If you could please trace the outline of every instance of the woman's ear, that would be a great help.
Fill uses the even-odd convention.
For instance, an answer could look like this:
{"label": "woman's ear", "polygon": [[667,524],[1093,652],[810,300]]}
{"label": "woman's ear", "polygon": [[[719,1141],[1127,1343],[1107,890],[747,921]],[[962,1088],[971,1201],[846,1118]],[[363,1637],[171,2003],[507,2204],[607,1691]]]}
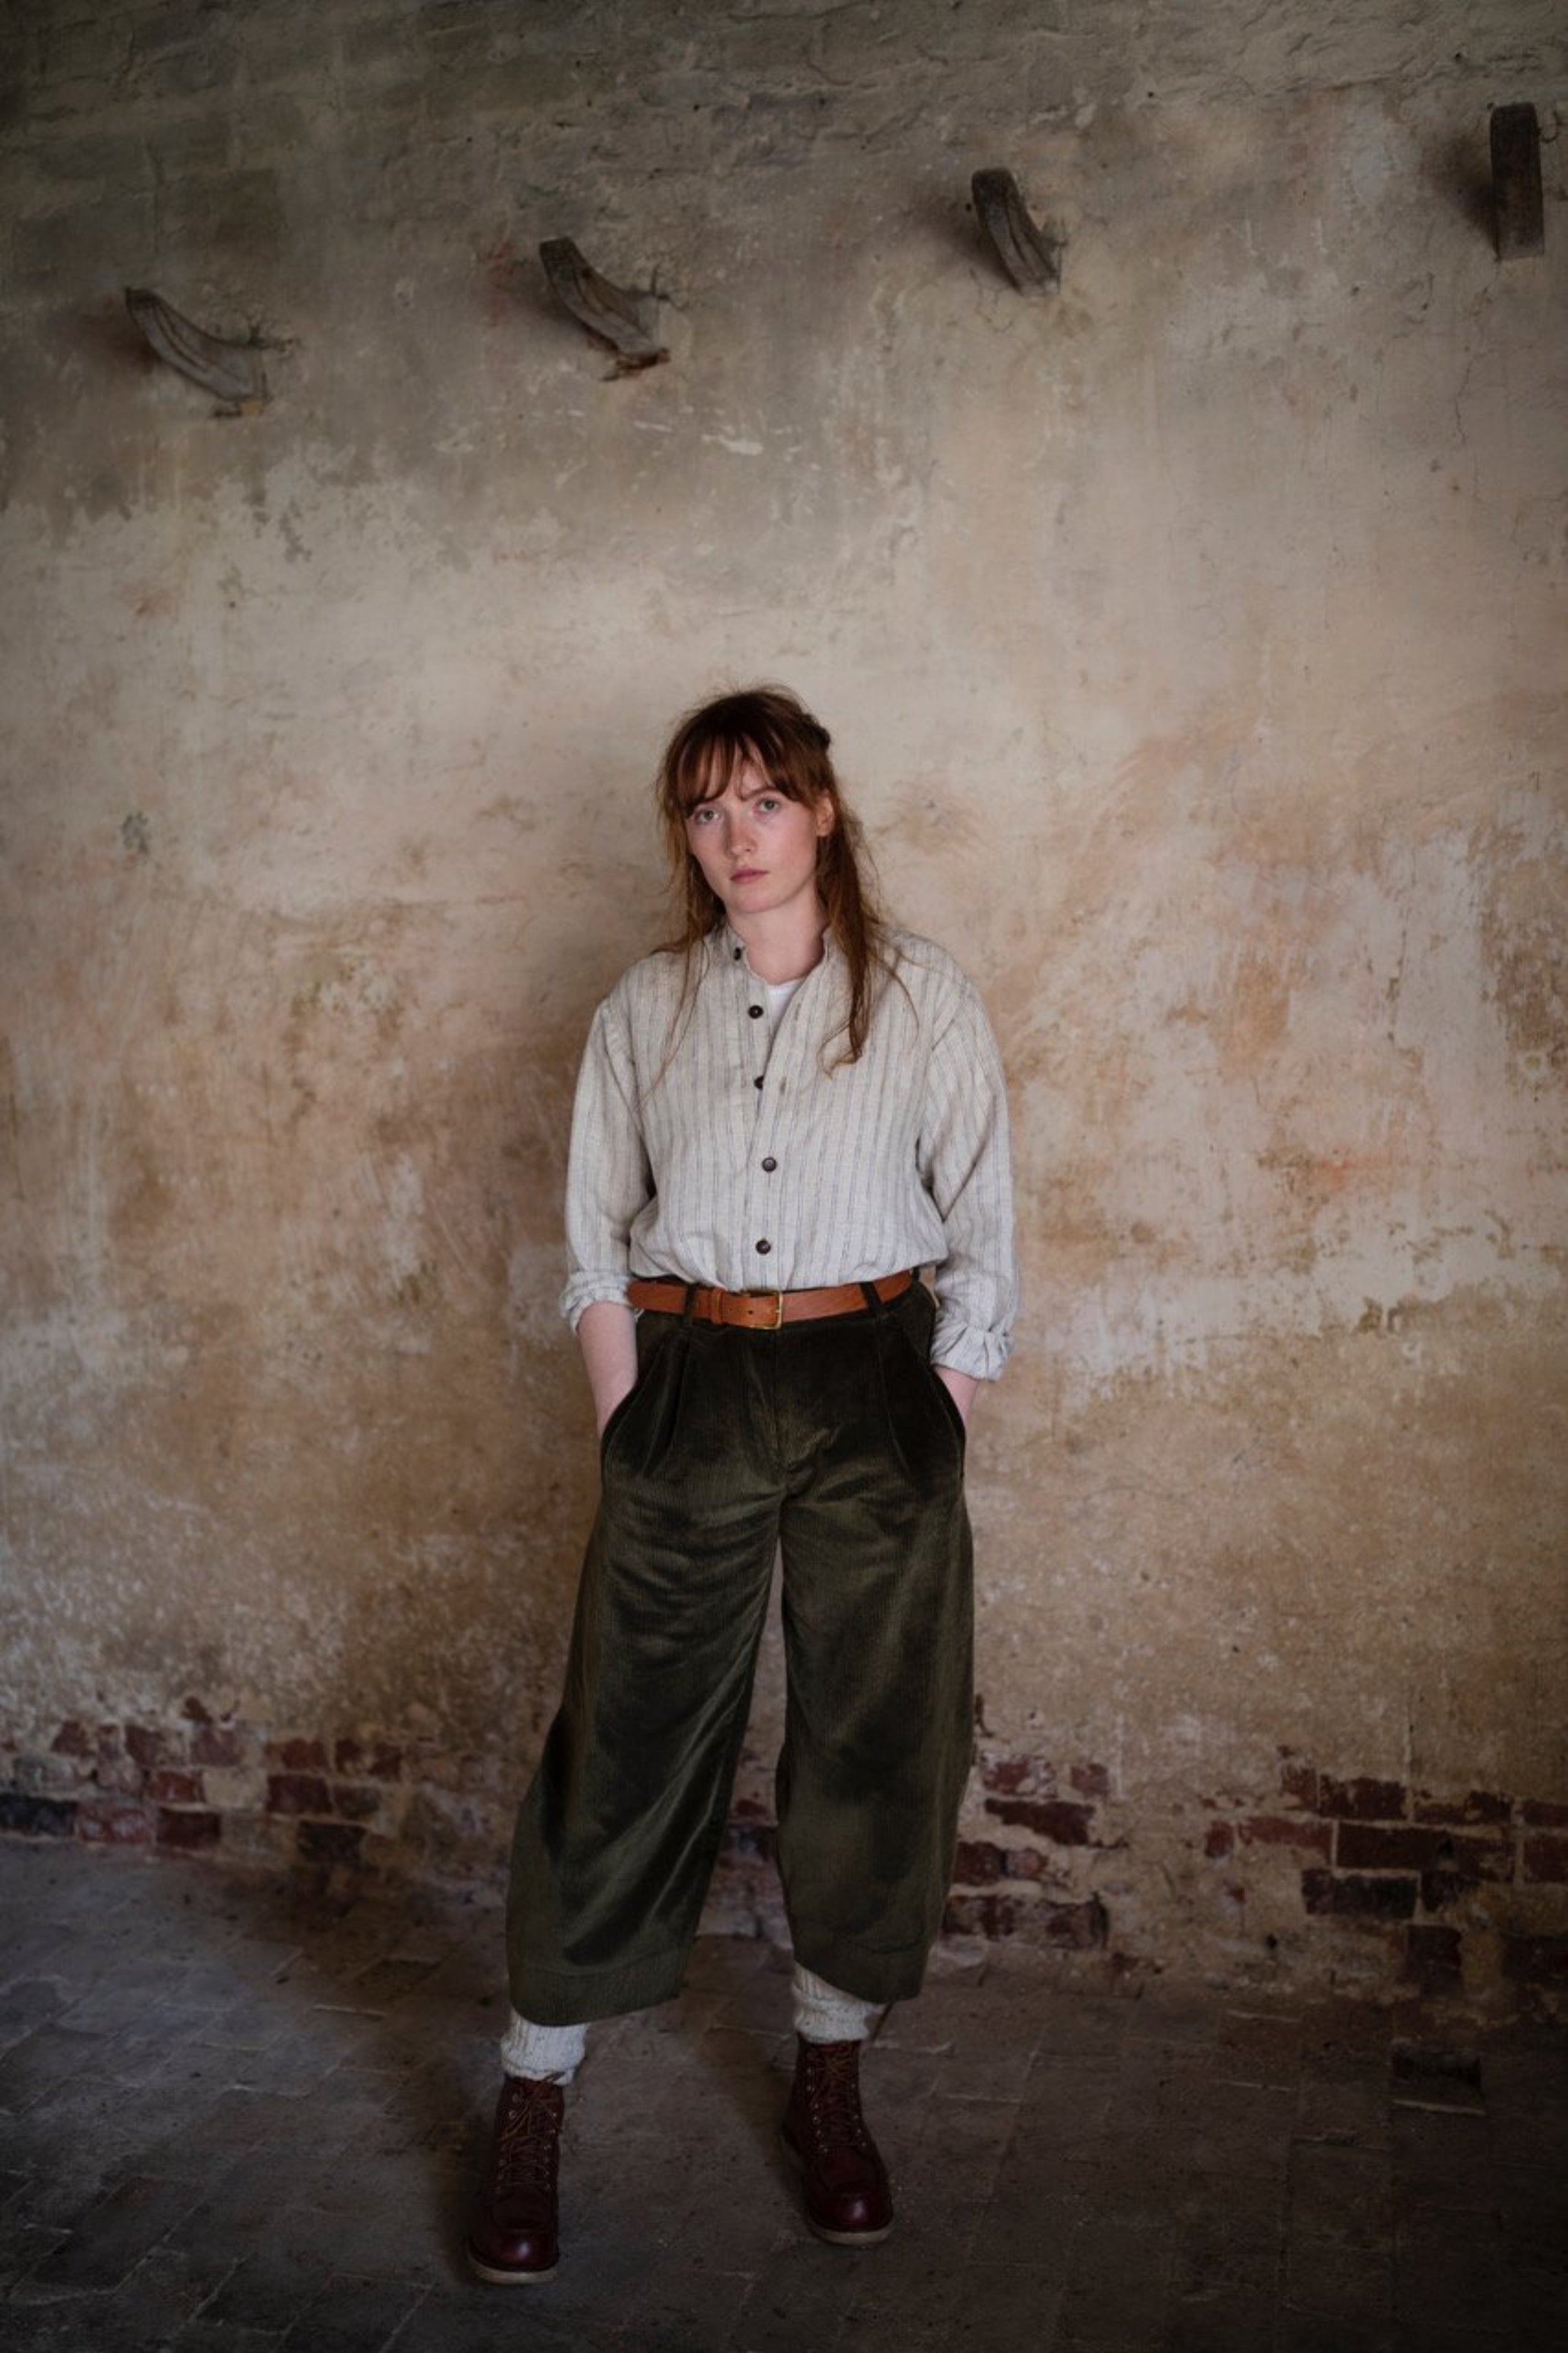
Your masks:
{"label": "woman's ear", "polygon": [[830,794],[825,792],[818,796],[814,813],[816,832],[819,838],[825,838],[834,830],[837,823],[837,811],[836,805]]}

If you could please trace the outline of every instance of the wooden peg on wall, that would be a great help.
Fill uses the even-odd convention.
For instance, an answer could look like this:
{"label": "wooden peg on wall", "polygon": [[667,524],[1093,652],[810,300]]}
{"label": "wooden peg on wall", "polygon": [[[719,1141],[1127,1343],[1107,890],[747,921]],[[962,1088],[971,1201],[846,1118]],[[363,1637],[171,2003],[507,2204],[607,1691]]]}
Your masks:
{"label": "wooden peg on wall", "polygon": [[669,353],[657,334],[658,306],[656,295],[620,289],[592,269],[571,238],[555,238],[541,243],[539,255],[551,288],[561,304],[598,339],[609,344],[616,353],[617,370],[628,372],[666,361]]}
{"label": "wooden peg on wall", "polygon": [[1037,227],[1030,216],[1012,173],[1003,168],[989,168],[973,174],[972,193],[977,215],[997,255],[1016,288],[1028,294],[1051,292],[1060,285],[1062,241]]}
{"label": "wooden peg on wall", "polygon": [[128,311],[151,348],[161,359],[237,413],[256,413],[266,404],[268,389],[258,349],[254,343],[226,342],[192,324],[150,289],[127,289],[124,295]]}
{"label": "wooden peg on wall", "polygon": [[1539,124],[1536,108],[1527,101],[1496,107],[1490,114],[1490,150],[1498,256],[1503,260],[1542,254],[1544,248],[1544,227]]}

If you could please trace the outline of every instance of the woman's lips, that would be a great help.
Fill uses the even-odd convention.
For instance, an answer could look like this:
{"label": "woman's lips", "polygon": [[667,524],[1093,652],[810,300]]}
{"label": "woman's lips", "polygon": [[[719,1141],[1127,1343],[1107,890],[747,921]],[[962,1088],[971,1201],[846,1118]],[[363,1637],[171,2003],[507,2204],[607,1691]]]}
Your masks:
{"label": "woman's lips", "polygon": [[765,870],[754,869],[742,869],[733,871],[731,878],[732,883],[736,883],[762,878]]}

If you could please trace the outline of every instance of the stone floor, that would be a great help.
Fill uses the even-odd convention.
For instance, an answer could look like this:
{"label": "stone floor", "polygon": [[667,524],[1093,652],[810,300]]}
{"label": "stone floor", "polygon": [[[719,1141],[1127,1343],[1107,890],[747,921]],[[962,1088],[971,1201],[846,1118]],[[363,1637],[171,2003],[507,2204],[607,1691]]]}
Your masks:
{"label": "stone floor", "polygon": [[900,2220],[885,2246],[858,2254],[820,2245],[804,2229],[773,2137],[790,2058],[786,1967],[764,1943],[705,1939],[680,2002],[600,2031],[571,2101],[563,2266],[548,2286],[504,2293],[469,2283],[460,2262],[460,2221],[494,2082],[499,1930],[494,1911],[341,1900],[73,1850],[0,1843],[0,2341],[9,2353],[467,2353],[506,2345],[623,2353],[917,2353],[917,2348],[1166,2348],[1172,2353],[1568,2347],[1568,2047],[1545,2029],[1484,2037],[1459,2052],[1433,2020],[1350,2007],[1274,2006],[1218,1994],[1074,1992],[1018,1960],[941,1972],[920,2001],[894,2012],[868,2063],[870,2105],[895,2177]]}

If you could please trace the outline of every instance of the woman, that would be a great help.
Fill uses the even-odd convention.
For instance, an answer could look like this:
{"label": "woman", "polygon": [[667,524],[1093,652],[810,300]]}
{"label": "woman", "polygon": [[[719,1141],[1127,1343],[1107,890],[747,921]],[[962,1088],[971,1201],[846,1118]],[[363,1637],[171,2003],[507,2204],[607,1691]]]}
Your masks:
{"label": "woman", "polygon": [[[507,1924],[513,2013],[494,2135],[468,2242],[473,2268],[499,2284],[541,2281],[557,2263],[556,2161],[563,2090],[582,2055],[585,2022],[675,1996],[725,1823],[776,1549],[782,1549],[788,1707],[777,1777],[778,1858],[795,1954],[796,2077],[781,2129],[818,2235],[855,2246],[884,2237],[892,2219],[886,2173],[858,2104],[858,2052],[883,2004],[915,1994],[942,1915],[970,1753],[972,1575],[963,1479],[965,1425],[977,1384],[1002,1370],[1015,1303],[1005,1104],[999,1060],[978,996],[941,948],[884,926],[871,905],[826,731],[790,692],[763,687],[704,705],[678,727],[658,773],[659,812],[685,902],[681,940],[636,964],[596,1012],[577,1089],[568,1178],[569,1279],[562,1304],[581,1342],[601,1430],[602,1497],[582,1577],[563,1699],[516,1826]],[[910,1270],[934,1266],[935,1299]]]}

